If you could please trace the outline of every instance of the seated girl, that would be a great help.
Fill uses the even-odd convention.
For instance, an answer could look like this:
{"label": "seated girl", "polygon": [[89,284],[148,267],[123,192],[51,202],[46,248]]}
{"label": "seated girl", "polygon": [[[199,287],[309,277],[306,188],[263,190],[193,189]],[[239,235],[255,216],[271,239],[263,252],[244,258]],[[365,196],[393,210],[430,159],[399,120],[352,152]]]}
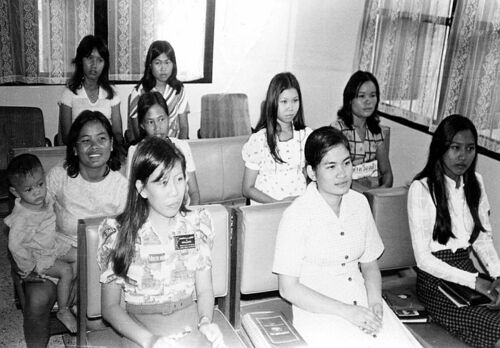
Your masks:
{"label": "seated girl", "polygon": [[370,72],[362,71],[357,71],[350,78],[343,92],[343,105],[338,112],[338,120],[331,125],[334,127],[340,129],[349,141],[354,170],[353,177],[354,180],[371,177],[378,178],[377,183],[381,187],[392,187],[393,181],[393,176],[386,146],[379,122],[379,118],[377,114],[378,104],[380,100],[380,91],[378,83],[376,79]]}
{"label": "seated girl", "polygon": [[348,141],[339,130],[331,127],[322,127],[312,132],[306,143],[305,150],[308,176],[312,181],[303,195],[299,197],[285,210],[278,230],[273,271],[278,274],[280,294],[293,305],[293,323],[310,347],[338,346],[343,347],[421,347],[416,340],[382,299],[381,290],[381,276],[377,262],[384,248],[373,219],[369,204],[363,195],[350,189],[353,170]]}
{"label": "seated girl", "polygon": [[[137,108],[137,116],[140,126],[141,138],[148,136],[154,136],[166,139],[174,144],[182,153],[186,160],[186,167],[189,199],[190,197],[189,205],[196,205],[200,203],[200,195],[195,171],[196,169],[191,150],[187,141],[168,136],[169,128],[168,108],[164,98],[159,92],[153,91],[146,92],[139,97]],[[127,165],[127,178],[129,176],[133,155],[136,149],[136,145],[129,146]]]}
{"label": "seated girl", "polygon": [[[476,347],[500,347],[500,285],[500,260],[493,244],[492,228],[489,218],[490,208],[482,176],[476,172],[478,134],[475,127],[468,118],[458,115],[452,115],[445,118],[438,126],[432,138],[427,162],[424,168],[415,178],[410,187],[408,197],[408,215],[414,253],[417,264],[417,294],[426,307],[433,320],[469,345]],[[483,306],[458,307],[445,296],[438,288],[443,281],[455,283],[478,291],[491,299],[491,304]],[[486,269],[488,275],[480,273],[474,265],[471,257],[472,249]]]}
{"label": "seated girl", "polygon": [[[103,318],[123,336],[124,345],[135,343],[143,347],[169,347],[180,322],[187,320],[190,326],[198,327],[199,331],[193,334],[202,335],[215,347],[224,347],[223,338],[218,326],[212,322],[214,303],[211,266],[211,249],[214,236],[209,215],[202,209],[190,211],[186,208],[186,192],[185,159],[181,152],[170,142],[159,137],[149,137],[140,142],[132,160],[127,201],[124,212],[115,219],[106,219],[99,228],[100,240],[97,259],[101,270],[102,293],[101,302]],[[123,295],[126,304],[124,308],[119,304]]]}
{"label": "seated girl", "polygon": [[267,203],[291,200],[305,191],[306,183],[304,170],[305,164],[303,152],[306,140],[312,130],[305,126],[303,112],[302,98],[299,83],[293,74],[287,72],[275,75],[269,85],[261,116],[256,128],[256,133],[252,134],[242,150],[242,156],[245,163],[245,168],[242,189],[244,196],[250,199],[252,203]]}

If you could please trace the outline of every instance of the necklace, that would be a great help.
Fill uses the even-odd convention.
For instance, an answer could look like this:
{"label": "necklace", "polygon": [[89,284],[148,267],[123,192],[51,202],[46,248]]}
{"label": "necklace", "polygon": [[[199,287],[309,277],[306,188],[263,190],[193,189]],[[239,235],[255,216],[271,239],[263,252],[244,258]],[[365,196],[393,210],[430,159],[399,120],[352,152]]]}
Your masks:
{"label": "necklace", "polygon": [[95,103],[97,101],[99,94],[99,86],[97,86],[94,88],[89,87],[84,84],[84,86],[87,96],[91,103]]}

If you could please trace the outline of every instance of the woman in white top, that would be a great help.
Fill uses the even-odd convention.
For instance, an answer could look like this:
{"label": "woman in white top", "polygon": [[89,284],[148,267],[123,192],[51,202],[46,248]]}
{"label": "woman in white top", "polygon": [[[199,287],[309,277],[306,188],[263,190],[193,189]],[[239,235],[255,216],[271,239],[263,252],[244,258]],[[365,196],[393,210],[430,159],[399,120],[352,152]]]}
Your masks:
{"label": "woman in white top", "polygon": [[[477,347],[485,347],[500,346],[500,299],[498,295],[500,288],[500,261],[493,244],[491,226],[489,220],[489,205],[482,178],[475,170],[477,158],[477,132],[472,122],[464,116],[452,115],[445,118],[436,129],[431,142],[427,164],[423,170],[416,176],[409,189],[408,202],[408,212],[413,248],[417,265],[417,293],[434,321],[468,344]],[[483,306],[458,307],[437,289],[443,280],[458,284],[479,291],[492,299],[491,305]],[[472,248],[490,275],[481,274],[475,267],[470,257]]]}
{"label": "woman in white top", "polygon": [[261,116],[256,128],[256,133],[252,134],[242,150],[242,156],[245,163],[245,167],[242,190],[245,197],[251,199],[252,203],[268,203],[293,199],[304,192],[306,187],[305,173],[304,146],[311,129],[305,126],[301,93],[299,83],[293,74],[286,72],[275,75],[270,83]]}
{"label": "woman in white top", "polygon": [[111,122],[113,133],[119,144],[123,144],[122,123],[120,112],[120,100],[112,85],[110,84],[108,75],[109,71],[109,51],[102,39],[92,35],[88,35],[82,39],[77,49],[76,57],[72,60],[75,66],[75,70],[66,87],[63,92],[59,105],[59,130],[63,143],[67,145],[67,139],[71,125],[78,115],[84,110],[99,111]]}
{"label": "woman in white top", "polygon": [[304,194],[296,199],[284,213],[278,231],[273,271],[278,274],[280,294],[293,305],[294,324],[310,347],[421,347],[416,340],[384,302],[381,293],[381,276],[377,262],[378,257],[382,254],[384,247],[376,227],[366,198],[361,194],[350,189],[353,169],[347,138],[338,130],[332,127],[322,127],[312,132],[306,143],[305,150],[307,174],[312,181]]}

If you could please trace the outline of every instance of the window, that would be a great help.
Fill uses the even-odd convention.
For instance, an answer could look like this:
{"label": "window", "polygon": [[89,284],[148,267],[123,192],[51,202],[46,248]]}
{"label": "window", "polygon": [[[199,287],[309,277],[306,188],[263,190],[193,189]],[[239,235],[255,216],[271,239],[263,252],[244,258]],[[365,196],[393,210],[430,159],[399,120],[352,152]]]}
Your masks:
{"label": "window", "polygon": [[7,84],[31,83],[38,84],[64,84],[74,71],[71,62],[79,42],[86,35],[93,33],[102,37],[107,41],[111,56],[110,78],[115,81],[137,81],[142,77],[143,63],[148,47],[153,40],[168,40],[176,51],[179,78],[184,81],[211,82],[212,75],[213,41],[215,0],[13,0],[0,2],[0,77],[0,83]]}
{"label": "window", "polygon": [[367,0],[360,43],[359,69],[372,71],[377,77],[381,88],[380,110],[388,114],[398,116],[411,121],[434,128],[442,118],[454,113],[458,113],[468,117],[474,122],[481,136],[479,140],[480,145],[492,151],[500,153],[500,98],[496,98],[500,91],[500,76],[498,72],[498,58],[500,54],[500,6],[497,1],[479,0]]}

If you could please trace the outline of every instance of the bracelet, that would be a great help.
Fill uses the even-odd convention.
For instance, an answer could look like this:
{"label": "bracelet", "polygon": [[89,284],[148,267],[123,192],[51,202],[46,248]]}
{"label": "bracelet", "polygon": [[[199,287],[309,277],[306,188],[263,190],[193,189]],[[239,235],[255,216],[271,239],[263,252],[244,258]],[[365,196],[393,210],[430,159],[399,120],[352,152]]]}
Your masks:
{"label": "bracelet", "polygon": [[200,327],[207,324],[211,324],[211,320],[206,316],[204,315],[202,316],[201,316],[199,320],[197,326],[199,330],[200,328]]}

